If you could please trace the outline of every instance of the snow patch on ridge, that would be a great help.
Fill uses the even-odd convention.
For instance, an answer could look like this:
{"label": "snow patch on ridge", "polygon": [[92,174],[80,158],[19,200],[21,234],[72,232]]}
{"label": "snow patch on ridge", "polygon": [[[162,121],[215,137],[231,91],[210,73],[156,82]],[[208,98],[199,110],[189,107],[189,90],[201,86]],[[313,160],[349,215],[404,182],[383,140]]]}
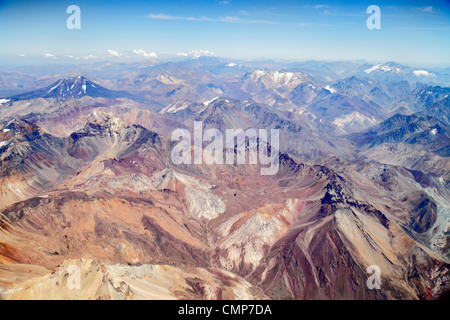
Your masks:
{"label": "snow patch on ridge", "polygon": [[190,104],[185,101],[178,101],[176,102],[171,104],[166,107],[162,110],[160,112],[161,114],[168,113],[175,113],[177,112],[185,109],[188,108],[189,105]]}
{"label": "snow patch on ridge", "polygon": [[56,85],[51,88],[48,92],[49,93],[53,91],[61,84],[63,80],[60,80]]}
{"label": "snow patch on ridge", "polygon": [[400,72],[400,68],[394,68],[390,66],[386,65],[378,64],[370,68],[365,70],[364,72],[368,74],[372,72],[377,70],[381,70],[385,72],[393,71],[393,70],[397,72],[397,73]]}
{"label": "snow patch on ridge", "polygon": [[204,105],[207,106],[211,103],[218,99],[220,97],[216,97],[211,100],[203,102]]}
{"label": "snow patch on ridge", "polygon": [[337,91],[333,88],[328,85],[323,88],[325,89],[332,93],[336,93]]}

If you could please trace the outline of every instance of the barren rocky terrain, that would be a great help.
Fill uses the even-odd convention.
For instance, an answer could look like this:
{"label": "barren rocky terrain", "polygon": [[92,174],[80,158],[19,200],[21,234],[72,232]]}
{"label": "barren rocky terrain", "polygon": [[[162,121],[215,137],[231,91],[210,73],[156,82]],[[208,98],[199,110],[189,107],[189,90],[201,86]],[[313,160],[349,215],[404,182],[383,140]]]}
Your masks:
{"label": "barren rocky terrain", "polygon": [[[6,96],[0,107],[0,299],[440,299],[448,294],[450,287],[449,263],[450,189],[448,87],[413,85],[408,79],[395,85],[388,81],[357,75],[329,82],[309,72],[251,69],[227,70],[221,60],[202,64],[200,59],[197,64],[161,64],[131,73],[122,72],[121,82],[106,78],[107,70],[93,72],[99,83],[80,76],[68,77],[51,83],[27,79],[30,91]],[[174,164],[170,155],[176,144],[170,134],[178,127],[192,132],[194,121],[202,121],[204,129],[280,129],[279,150],[275,150],[280,165],[275,175],[260,175],[261,164]],[[381,289],[367,287],[367,267],[375,264],[381,269]],[[80,271],[80,287],[72,290],[68,284],[75,269]],[[258,148],[270,148],[265,142],[258,140]],[[223,151],[234,155],[237,147]]]}

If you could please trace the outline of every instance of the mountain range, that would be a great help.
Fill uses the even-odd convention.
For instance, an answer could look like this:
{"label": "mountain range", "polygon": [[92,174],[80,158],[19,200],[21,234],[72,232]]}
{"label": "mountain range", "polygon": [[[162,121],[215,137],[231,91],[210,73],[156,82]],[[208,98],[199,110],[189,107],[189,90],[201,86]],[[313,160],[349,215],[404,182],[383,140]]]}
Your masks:
{"label": "mountain range", "polygon": [[[0,73],[0,92],[7,92],[0,101],[0,299],[444,299],[450,290],[449,266],[450,188],[450,102],[448,80],[441,72],[413,68],[393,63],[311,62],[271,65],[212,58],[199,59],[145,65],[99,64],[83,66],[84,75],[74,75],[76,70],[30,72],[21,68]],[[276,154],[280,169],[272,176],[260,175],[261,164],[175,164],[171,155],[177,144],[170,138],[176,128],[193,132],[196,121],[202,122],[202,130],[253,129],[280,130],[279,149],[257,139],[257,149]],[[381,269],[381,289],[368,288],[368,267],[375,265]],[[71,290],[66,286],[73,267],[81,269],[81,290]],[[14,74],[23,89],[4,83]],[[233,155],[239,152],[237,145],[222,152]]]}

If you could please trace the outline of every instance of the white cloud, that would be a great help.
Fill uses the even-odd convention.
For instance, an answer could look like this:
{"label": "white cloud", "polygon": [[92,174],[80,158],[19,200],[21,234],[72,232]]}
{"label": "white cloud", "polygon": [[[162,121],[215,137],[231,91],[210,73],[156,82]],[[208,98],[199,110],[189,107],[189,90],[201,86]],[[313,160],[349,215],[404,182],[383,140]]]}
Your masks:
{"label": "white cloud", "polygon": [[126,50],[121,53],[118,53],[120,52],[109,49],[108,48],[107,52],[110,56],[118,58],[125,58],[130,59],[137,56],[141,56],[147,58],[157,58],[157,56],[156,52],[147,52],[143,50],[139,49],[130,50]]}
{"label": "white cloud", "polygon": [[273,22],[264,20],[245,20],[240,18],[234,17],[229,16],[216,18],[212,18],[204,16],[200,17],[191,17],[175,16],[164,14],[149,14],[148,17],[152,19],[169,20],[184,20],[188,21],[209,22],[218,22],[233,23],[256,24],[274,24]]}
{"label": "white cloud", "polygon": [[155,58],[157,58],[157,54],[154,52],[152,52],[148,53],[143,50],[133,50],[133,53],[137,55],[140,55],[144,57]]}
{"label": "white cloud", "polygon": [[217,57],[217,56],[214,52],[207,50],[193,50],[191,51],[186,53],[182,52],[177,53],[177,56],[189,57],[196,58],[196,59],[200,57]]}
{"label": "white cloud", "polygon": [[429,72],[425,70],[416,70],[412,72],[414,73],[414,75],[418,77],[423,76],[429,77],[430,76],[435,76],[434,74]]}
{"label": "white cloud", "polygon": [[50,59],[54,59],[54,60],[58,58],[54,55],[49,53],[45,53],[47,54],[44,54],[44,58]]}
{"label": "white cloud", "polygon": [[174,20],[187,19],[182,17],[177,17],[169,15],[163,14],[149,14],[148,17],[154,19],[172,20]]}
{"label": "white cloud", "polygon": [[243,21],[242,19],[235,17],[228,16],[224,18],[222,18],[230,22],[239,22]]}
{"label": "white cloud", "polygon": [[427,7],[423,7],[422,10],[425,12],[432,12],[433,11],[433,7],[431,6],[425,6]]}
{"label": "white cloud", "polygon": [[94,55],[90,55],[92,54],[84,56],[79,56],[67,55],[67,59],[68,58],[75,60],[93,60],[98,58]]}
{"label": "white cloud", "polygon": [[26,55],[22,53],[19,53],[15,55],[22,57],[25,57]]}
{"label": "white cloud", "polygon": [[122,55],[120,54],[116,51],[109,49],[108,48],[107,53],[111,56],[115,57],[119,57]]}
{"label": "white cloud", "polygon": [[272,21],[262,20],[250,20],[249,23],[254,24],[278,24],[273,22]]}
{"label": "white cloud", "polygon": [[304,8],[313,9],[323,9],[330,8],[330,6],[328,5],[323,4],[319,4],[317,5],[303,5]]}

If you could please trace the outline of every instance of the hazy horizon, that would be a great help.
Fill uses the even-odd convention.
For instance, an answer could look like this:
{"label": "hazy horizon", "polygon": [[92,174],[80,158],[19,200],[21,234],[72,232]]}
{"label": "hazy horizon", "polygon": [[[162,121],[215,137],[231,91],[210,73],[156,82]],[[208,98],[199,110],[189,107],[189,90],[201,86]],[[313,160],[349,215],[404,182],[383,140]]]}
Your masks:
{"label": "hazy horizon", "polygon": [[[366,64],[370,64],[374,65],[392,62],[405,66],[419,69],[424,68],[433,71],[437,70],[442,71],[450,68],[450,64],[438,64],[431,62],[427,63],[423,62],[412,62],[385,60],[367,60],[363,59],[343,60],[345,59],[337,60],[329,59],[331,60],[299,59],[300,60],[274,59],[270,58],[264,59],[241,59],[217,56],[211,57],[202,56],[198,58],[162,57],[152,60],[135,58],[111,59],[106,57],[101,59],[92,60],[88,61],[84,60],[72,60],[69,58],[63,58],[53,61],[44,60],[38,56],[28,57],[27,63],[18,59],[7,63],[0,61],[0,69],[4,71],[19,68],[31,68],[35,67],[39,68],[46,67],[66,67],[89,66],[97,64],[103,64],[107,63],[114,64],[145,65],[156,65],[173,62],[175,63],[191,61],[201,58],[214,58],[225,61],[223,63],[240,63],[254,68],[273,69],[285,68],[292,64],[323,63],[350,63],[362,65]],[[79,73],[82,74],[81,70]]]}
{"label": "hazy horizon", "polygon": [[[47,1],[3,1],[0,5],[0,30],[2,45],[0,52],[1,65],[27,65],[77,62],[149,60],[153,59],[164,60],[175,58],[194,58],[198,56],[217,56],[229,59],[251,60],[300,61],[316,60],[323,61],[345,61],[364,60],[370,62],[394,61],[399,63],[419,66],[450,67],[450,41],[448,35],[450,28],[450,4],[446,1],[384,1],[355,3],[350,1],[201,1],[194,0],[154,2],[142,1],[108,3],[107,1]],[[381,11],[381,29],[367,29],[366,22],[371,15],[366,12],[369,5],[378,5]],[[66,23],[71,14],[65,12],[70,5],[77,5],[80,9],[80,29],[69,30]]]}

